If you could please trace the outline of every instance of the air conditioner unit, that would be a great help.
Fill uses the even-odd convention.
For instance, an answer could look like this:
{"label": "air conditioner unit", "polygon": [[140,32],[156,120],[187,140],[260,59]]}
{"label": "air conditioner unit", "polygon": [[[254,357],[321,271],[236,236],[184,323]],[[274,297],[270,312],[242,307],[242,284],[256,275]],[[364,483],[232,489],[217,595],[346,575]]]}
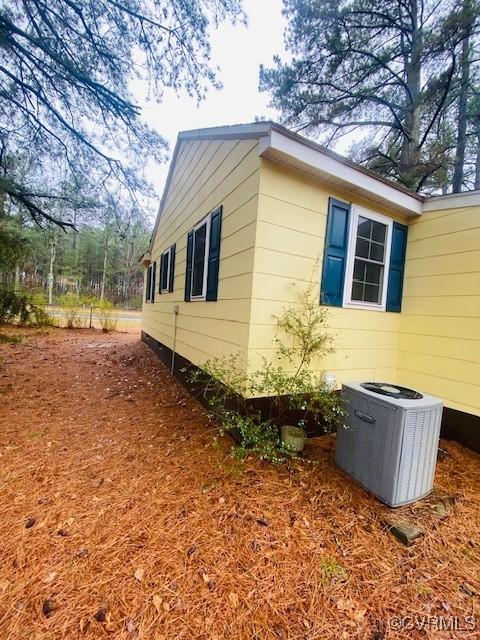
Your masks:
{"label": "air conditioner unit", "polygon": [[433,488],[443,406],[442,400],[395,384],[371,382],[345,384],[342,388],[343,405],[347,413],[346,427],[338,429],[336,445],[336,463],[366,489],[390,506],[395,507],[414,502],[426,496]]}

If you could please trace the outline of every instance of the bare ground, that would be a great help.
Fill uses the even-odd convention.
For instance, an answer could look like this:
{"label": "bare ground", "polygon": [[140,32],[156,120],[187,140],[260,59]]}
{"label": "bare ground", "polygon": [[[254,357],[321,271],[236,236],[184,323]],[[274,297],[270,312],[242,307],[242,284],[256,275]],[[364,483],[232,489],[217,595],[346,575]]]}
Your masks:
{"label": "bare ground", "polygon": [[[421,523],[426,535],[408,549],[395,540],[384,523],[392,512],[351,482],[333,465],[334,437],[312,439],[306,448],[308,461],[279,469],[250,460],[242,474],[230,473],[228,461],[229,440],[225,439],[218,450],[211,447],[212,427],[198,404],[169,375],[135,333],[106,335],[93,331],[48,331],[2,330],[24,335],[21,344],[0,344],[0,640],[95,639],[287,639],[478,638],[480,634],[480,477],[479,456],[452,442],[442,443],[451,455],[437,465],[436,490],[456,497],[453,513],[440,520],[427,500],[395,513]],[[434,619],[457,620],[463,631],[439,631]],[[472,625],[464,616],[477,616],[476,630]],[[391,616],[410,616],[402,624]]]}

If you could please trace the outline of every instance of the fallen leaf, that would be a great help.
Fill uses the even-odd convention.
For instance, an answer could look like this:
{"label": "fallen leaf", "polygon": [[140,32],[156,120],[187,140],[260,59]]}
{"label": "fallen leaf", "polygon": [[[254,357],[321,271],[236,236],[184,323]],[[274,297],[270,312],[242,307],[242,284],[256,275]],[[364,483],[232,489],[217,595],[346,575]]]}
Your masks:
{"label": "fallen leaf", "polygon": [[154,606],[158,614],[159,612],[160,614],[162,602],[162,598],[157,594],[155,594],[154,596],[153,594],[152,601]]}
{"label": "fallen leaf", "polygon": [[101,606],[96,612],[94,615],[94,617],[97,621],[102,623],[106,621],[107,619],[107,609],[105,606]]}
{"label": "fallen leaf", "polygon": [[50,617],[50,616],[54,611],[56,607],[54,601],[51,599],[45,599],[43,603],[42,608],[42,612],[45,617]]}
{"label": "fallen leaf", "polygon": [[132,633],[132,634],[136,632],[136,626],[133,620],[132,619],[128,619],[126,623],[126,628],[127,632]]}
{"label": "fallen leaf", "polygon": [[137,581],[141,582],[143,580],[144,574],[144,569],[142,568],[137,568],[134,573],[134,577]]}
{"label": "fallen leaf", "polygon": [[202,577],[203,581],[206,583],[208,583],[210,580],[210,576],[208,574],[204,573],[203,572]]}
{"label": "fallen leaf", "polygon": [[34,517],[30,517],[26,520],[25,527],[26,529],[31,528],[35,525],[36,521],[36,518]]}
{"label": "fallen leaf", "polygon": [[187,551],[187,556],[189,557],[195,552],[197,548],[195,544],[192,544]]}
{"label": "fallen leaf", "polygon": [[50,572],[43,578],[43,582],[46,584],[48,584],[52,583],[55,579],[57,575],[57,572],[53,571],[51,572]]}
{"label": "fallen leaf", "polygon": [[234,592],[230,592],[228,596],[230,602],[234,608],[237,608],[239,603],[239,599],[238,595]]}
{"label": "fallen leaf", "polygon": [[87,630],[90,624],[90,620],[87,618],[83,618],[80,620],[79,627],[81,633],[85,633]]}

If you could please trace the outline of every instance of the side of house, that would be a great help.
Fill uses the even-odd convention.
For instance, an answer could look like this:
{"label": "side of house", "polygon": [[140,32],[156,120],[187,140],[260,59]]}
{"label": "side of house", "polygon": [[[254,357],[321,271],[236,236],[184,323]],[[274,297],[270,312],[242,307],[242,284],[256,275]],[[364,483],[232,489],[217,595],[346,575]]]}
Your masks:
{"label": "side of house", "polygon": [[207,359],[241,352],[250,371],[257,369],[263,358],[271,359],[275,353],[276,317],[288,306],[296,303],[296,291],[313,281],[317,300],[328,308],[329,325],[337,351],[314,365],[314,371],[334,374],[337,386],[352,380],[392,381],[442,397],[448,409],[462,411],[461,415],[480,416],[480,193],[422,199],[309,141],[269,122],[180,134],[150,248],[143,313],[142,331],[170,356],[176,330],[176,353],[200,367]]}
{"label": "side of house", "polygon": [[[176,320],[176,349],[185,358],[198,365],[206,360],[239,351],[246,355],[248,347],[254,250],[260,165],[257,138],[207,138],[193,135],[186,138],[179,137],[150,248],[150,266],[146,271],[146,290],[142,312],[142,332],[172,350]],[[188,294],[186,290],[187,253],[189,265]]]}
{"label": "side of house", "polygon": [[444,399],[446,406],[480,417],[480,193],[468,193],[433,198],[425,203],[423,215],[410,223],[409,230],[399,347],[398,382],[439,396]]}
{"label": "side of house", "polygon": [[[356,210],[376,216],[388,223],[395,221],[406,224],[406,216],[371,201],[269,160],[262,160],[256,242],[249,358],[250,366],[254,369],[262,357],[269,358],[273,352],[277,317],[287,305],[295,304],[298,291],[314,282],[316,290],[315,296],[320,300],[329,204],[332,199],[345,204],[351,211]],[[399,337],[401,314],[387,312],[376,305],[364,308],[343,305],[343,300],[341,306],[328,306],[329,328],[335,340],[336,351],[314,365],[318,373],[327,370],[335,374],[338,385],[347,380],[397,380]]]}

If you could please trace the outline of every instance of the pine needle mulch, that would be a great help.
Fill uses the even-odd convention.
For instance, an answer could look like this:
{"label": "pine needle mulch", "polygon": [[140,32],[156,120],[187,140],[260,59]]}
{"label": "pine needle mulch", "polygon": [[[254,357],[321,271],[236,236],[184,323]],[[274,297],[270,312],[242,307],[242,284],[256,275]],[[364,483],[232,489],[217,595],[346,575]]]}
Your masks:
{"label": "pine needle mulch", "polygon": [[[54,330],[47,333],[15,330],[25,337],[20,344],[0,344],[0,640],[114,639],[287,639],[478,638],[480,633],[480,457],[452,442],[442,443],[451,456],[437,464],[436,490],[456,498],[452,514],[440,519],[426,501],[394,512],[421,524],[426,534],[410,548],[398,543],[385,524],[392,513],[334,468],[334,436],[310,440],[305,455],[313,463],[293,462],[289,468],[276,468],[250,460],[242,474],[234,473],[228,462],[229,439],[225,439],[218,450],[211,447],[212,428],[199,405],[173,379],[135,334],[104,335],[99,332]],[[478,616],[475,630],[468,618],[464,631],[440,630],[434,618],[462,626],[466,616]]]}

